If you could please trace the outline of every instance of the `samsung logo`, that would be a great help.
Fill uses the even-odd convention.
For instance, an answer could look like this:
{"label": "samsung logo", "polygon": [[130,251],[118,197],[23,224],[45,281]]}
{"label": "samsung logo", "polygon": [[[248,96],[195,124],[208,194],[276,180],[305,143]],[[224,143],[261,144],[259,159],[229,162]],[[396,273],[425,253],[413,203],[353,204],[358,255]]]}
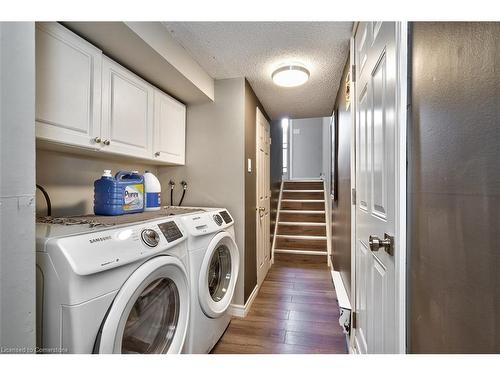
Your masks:
{"label": "samsung logo", "polygon": [[89,239],[90,244],[91,243],[102,242],[107,240],[111,240],[113,238],[110,236],[106,236],[104,237],[100,237]]}

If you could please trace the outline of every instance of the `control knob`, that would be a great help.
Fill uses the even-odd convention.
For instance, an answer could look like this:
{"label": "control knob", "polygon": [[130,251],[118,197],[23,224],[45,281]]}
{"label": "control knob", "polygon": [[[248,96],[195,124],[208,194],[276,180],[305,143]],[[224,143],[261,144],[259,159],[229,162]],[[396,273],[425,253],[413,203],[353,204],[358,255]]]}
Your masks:
{"label": "control knob", "polygon": [[215,222],[218,226],[221,226],[223,222],[223,220],[220,215],[216,214],[212,216],[214,217],[213,218]]}
{"label": "control knob", "polygon": [[155,230],[151,229],[144,229],[141,233],[141,237],[143,241],[147,246],[152,247],[156,247],[158,244],[160,240],[160,236],[159,235]]}

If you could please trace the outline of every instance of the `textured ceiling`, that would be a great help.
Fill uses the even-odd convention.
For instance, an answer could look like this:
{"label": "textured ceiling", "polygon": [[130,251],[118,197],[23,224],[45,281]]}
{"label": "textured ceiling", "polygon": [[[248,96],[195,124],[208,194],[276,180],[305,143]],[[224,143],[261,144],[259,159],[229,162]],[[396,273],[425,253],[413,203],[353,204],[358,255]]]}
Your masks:
{"label": "textured ceiling", "polygon": [[[352,23],[348,22],[165,22],[164,24],[172,35],[214,79],[221,79],[239,77],[246,77],[269,115],[273,120],[283,117],[296,118],[319,117],[331,115],[343,68],[347,58]],[[280,65],[288,62],[298,62],[303,64],[310,70],[310,79],[305,85],[293,88],[285,88],[277,86],[272,82],[271,73]]]}

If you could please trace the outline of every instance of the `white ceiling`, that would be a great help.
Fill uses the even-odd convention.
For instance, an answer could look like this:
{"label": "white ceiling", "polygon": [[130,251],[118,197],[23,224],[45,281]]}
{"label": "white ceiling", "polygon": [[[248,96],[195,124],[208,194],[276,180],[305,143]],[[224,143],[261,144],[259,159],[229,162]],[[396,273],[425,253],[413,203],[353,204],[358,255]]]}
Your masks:
{"label": "white ceiling", "polygon": [[[246,77],[271,119],[278,119],[282,117],[301,118],[331,116],[344,65],[347,59],[349,42],[352,26],[351,22],[165,22],[164,24],[172,35],[214,79]],[[285,88],[277,86],[272,82],[271,73],[280,65],[287,62],[298,62],[303,64],[310,70],[310,79],[305,85],[293,88]]]}

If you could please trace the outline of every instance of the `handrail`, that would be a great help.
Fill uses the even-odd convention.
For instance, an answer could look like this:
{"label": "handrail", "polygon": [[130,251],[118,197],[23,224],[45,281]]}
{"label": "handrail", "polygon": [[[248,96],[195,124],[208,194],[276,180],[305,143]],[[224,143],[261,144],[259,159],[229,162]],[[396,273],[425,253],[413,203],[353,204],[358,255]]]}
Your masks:
{"label": "handrail", "polygon": [[282,197],[284,182],[284,180],[281,181],[279,197],[278,201],[277,210],[275,221],[275,226],[274,230],[272,246],[271,253],[271,264],[274,264],[274,262],[275,246],[276,242],[277,234],[279,222],[279,217],[281,206]]}

